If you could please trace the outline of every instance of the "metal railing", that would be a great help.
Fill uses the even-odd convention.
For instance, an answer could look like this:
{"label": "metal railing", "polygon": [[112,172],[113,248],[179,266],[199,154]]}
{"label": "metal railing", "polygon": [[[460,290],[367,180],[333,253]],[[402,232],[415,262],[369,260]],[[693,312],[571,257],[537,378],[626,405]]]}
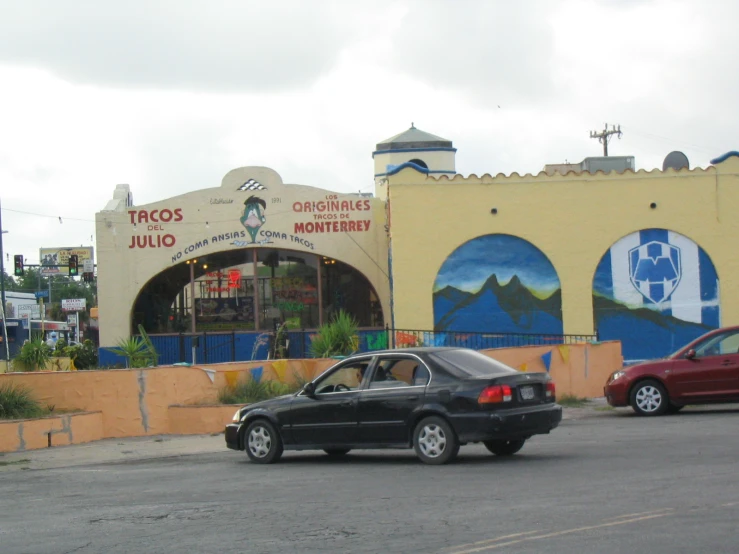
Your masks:
{"label": "metal railing", "polygon": [[[276,345],[274,332],[236,331],[149,335],[159,356],[159,364],[164,365],[179,363],[214,363],[285,358],[299,359],[312,357],[310,346],[313,338],[318,333],[317,329],[287,330],[287,343]],[[392,329],[387,326],[383,328],[360,329],[357,334],[358,339],[357,352],[368,352],[387,349],[430,346],[439,347],[463,347],[479,350],[483,349],[543,345],[574,344],[598,341],[598,335],[515,333],[439,331]],[[104,353],[107,359],[111,353]]]}
{"label": "metal railing", "polygon": [[432,331],[397,329],[392,332],[393,344],[395,348],[428,346],[453,347],[464,347],[479,350],[483,349],[543,345],[572,344],[592,342],[598,340],[598,335],[551,334],[519,333],[475,332],[449,331]]}

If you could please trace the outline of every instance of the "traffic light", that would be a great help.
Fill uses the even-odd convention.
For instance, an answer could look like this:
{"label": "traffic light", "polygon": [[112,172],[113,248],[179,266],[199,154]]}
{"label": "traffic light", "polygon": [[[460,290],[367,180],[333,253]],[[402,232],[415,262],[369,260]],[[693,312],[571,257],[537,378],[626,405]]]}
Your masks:
{"label": "traffic light", "polygon": [[83,281],[86,282],[93,282],[94,280],[94,273],[90,272],[83,272]]}
{"label": "traffic light", "polygon": [[14,255],[14,276],[24,276],[24,263],[22,255]]}
{"label": "traffic light", "polygon": [[68,260],[68,264],[69,276],[78,276],[78,255],[70,255]]}

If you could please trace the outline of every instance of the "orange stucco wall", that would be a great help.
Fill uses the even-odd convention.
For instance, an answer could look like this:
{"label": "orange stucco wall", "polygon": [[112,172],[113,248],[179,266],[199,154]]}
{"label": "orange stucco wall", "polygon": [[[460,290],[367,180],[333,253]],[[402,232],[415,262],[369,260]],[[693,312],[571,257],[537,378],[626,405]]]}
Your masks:
{"label": "orange stucco wall", "polygon": [[558,397],[566,394],[589,398],[603,396],[603,388],[609,375],[622,367],[623,361],[620,341],[593,344],[583,344],[523,347],[485,350],[484,353],[512,367],[530,372],[546,372],[546,366],[542,356],[551,355],[549,373],[555,383]]}
{"label": "orange stucco wall", "polygon": [[[294,382],[296,378],[311,379],[336,362],[335,360],[286,360],[270,362],[246,362],[193,366],[167,366],[143,369],[58,372],[9,373],[0,375],[0,383],[11,381],[25,385],[32,390],[35,398],[43,405],[53,405],[60,410],[102,411],[102,433],[104,438],[165,434],[170,433],[170,406],[217,403],[218,390],[227,384],[248,378],[250,368],[262,367],[262,380],[277,379],[284,382]],[[180,414],[177,424],[179,434],[189,425],[194,429],[201,429],[203,424],[183,422]],[[209,427],[204,432],[223,431],[223,425]],[[194,421],[201,416],[192,415]],[[191,431],[196,434],[202,431]]]}
{"label": "orange stucco wall", "polygon": [[13,452],[45,448],[52,446],[60,446],[90,442],[103,438],[102,429],[102,412],[90,412],[47,417],[38,419],[6,421],[0,423],[0,452]]}
{"label": "orange stucco wall", "polygon": [[170,434],[204,434],[223,431],[225,425],[231,422],[234,414],[242,405],[212,405],[208,406],[170,406],[168,411],[169,415],[169,424]]}

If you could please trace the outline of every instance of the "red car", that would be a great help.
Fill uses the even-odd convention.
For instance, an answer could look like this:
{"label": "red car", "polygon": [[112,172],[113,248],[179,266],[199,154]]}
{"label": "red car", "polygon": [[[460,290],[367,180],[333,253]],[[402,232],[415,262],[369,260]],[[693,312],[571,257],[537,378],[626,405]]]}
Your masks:
{"label": "red car", "polygon": [[638,415],[653,416],[676,412],[686,405],[739,402],[739,326],[714,330],[700,337],[666,358],[642,363],[624,368],[610,375],[603,390],[609,405],[616,407],[631,406]]}

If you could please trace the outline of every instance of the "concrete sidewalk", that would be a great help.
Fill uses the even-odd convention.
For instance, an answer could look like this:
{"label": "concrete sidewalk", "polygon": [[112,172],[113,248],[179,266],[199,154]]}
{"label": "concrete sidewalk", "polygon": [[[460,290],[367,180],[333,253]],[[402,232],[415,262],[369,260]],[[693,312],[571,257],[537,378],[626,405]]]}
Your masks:
{"label": "concrete sidewalk", "polygon": [[[0,454],[0,473],[7,471],[64,468],[93,464],[157,458],[185,456],[194,454],[228,452],[223,433],[205,435],[167,435],[111,439],[106,439],[85,444],[65,446],[19,452]],[[616,412],[607,406],[604,398],[591,399],[584,407],[564,407],[563,420],[569,420],[612,415]]]}
{"label": "concrete sidewalk", "polygon": [[64,446],[10,453],[0,454],[0,472],[22,469],[48,469],[78,466],[92,464],[154,458],[173,457],[204,453],[227,452],[223,433],[207,435],[165,435],[102,440],[79,445]]}

